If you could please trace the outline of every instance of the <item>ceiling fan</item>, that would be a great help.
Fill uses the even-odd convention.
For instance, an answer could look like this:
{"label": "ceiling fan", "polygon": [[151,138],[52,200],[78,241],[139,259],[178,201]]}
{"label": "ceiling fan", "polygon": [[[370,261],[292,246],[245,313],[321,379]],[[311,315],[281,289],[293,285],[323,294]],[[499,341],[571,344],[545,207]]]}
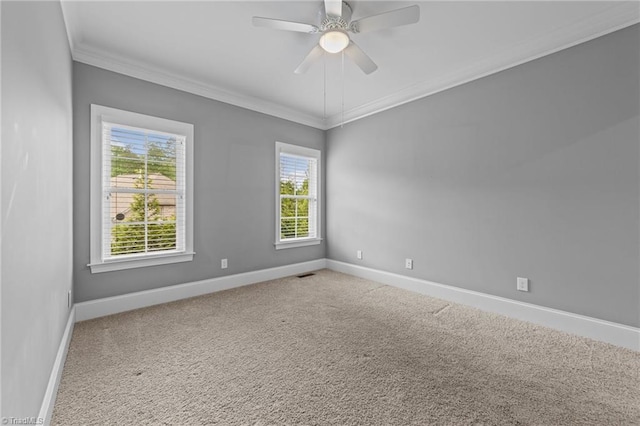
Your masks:
{"label": "ceiling fan", "polygon": [[253,17],[253,26],[314,34],[321,34],[318,44],[310,51],[294,72],[298,74],[305,73],[312,64],[326,52],[331,53],[338,53],[342,52],[357,64],[366,75],[375,71],[378,67],[360,47],[351,40],[348,33],[362,33],[415,23],[419,22],[420,14],[419,6],[415,5],[351,21],[352,8],[349,4],[340,0],[324,0],[324,15],[320,26],[310,24],[260,17]]}

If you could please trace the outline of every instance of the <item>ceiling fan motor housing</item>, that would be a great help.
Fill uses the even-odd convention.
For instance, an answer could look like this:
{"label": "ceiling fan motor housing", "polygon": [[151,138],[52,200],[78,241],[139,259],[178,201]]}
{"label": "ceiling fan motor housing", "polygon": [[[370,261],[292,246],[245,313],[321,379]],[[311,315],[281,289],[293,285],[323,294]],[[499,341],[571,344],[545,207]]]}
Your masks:
{"label": "ceiling fan motor housing", "polygon": [[327,16],[322,22],[320,28],[321,32],[336,30],[349,31],[349,24],[341,17]]}

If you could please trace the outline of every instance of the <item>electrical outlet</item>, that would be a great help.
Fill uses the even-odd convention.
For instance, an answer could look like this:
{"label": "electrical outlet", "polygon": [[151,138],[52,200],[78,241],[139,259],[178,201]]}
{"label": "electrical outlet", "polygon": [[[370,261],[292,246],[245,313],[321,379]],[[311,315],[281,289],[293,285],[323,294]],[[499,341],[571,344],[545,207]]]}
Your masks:
{"label": "electrical outlet", "polygon": [[517,290],[519,291],[528,292],[529,290],[529,281],[527,278],[517,277]]}
{"label": "electrical outlet", "polygon": [[361,259],[363,259],[363,255],[362,250],[357,250],[357,259],[363,260]]}
{"label": "electrical outlet", "polygon": [[226,269],[228,267],[228,263],[226,257],[225,259],[221,259],[221,269]]}
{"label": "electrical outlet", "polygon": [[413,260],[408,258],[406,259],[405,260],[405,268],[408,269],[413,269]]}

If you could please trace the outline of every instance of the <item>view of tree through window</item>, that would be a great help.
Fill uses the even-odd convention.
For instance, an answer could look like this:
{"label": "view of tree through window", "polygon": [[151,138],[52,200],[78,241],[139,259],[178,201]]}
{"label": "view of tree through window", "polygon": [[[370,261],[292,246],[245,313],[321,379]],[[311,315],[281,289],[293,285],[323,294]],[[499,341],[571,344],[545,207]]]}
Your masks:
{"label": "view of tree through window", "polygon": [[305,158],[281,154],[280,159],[280,240],[299,238],[314,237],[315,230],[310,226],[315,200],[315,194],[310,194],[310,179],[314,179],[312,172],[314,159]]}
{"label": "view of tree through window", "polygon": [[175,137],[129,128],[120,128],[115,125],[109,128],[109,138],[111,159],[110,166],[110,174],[111,180],[109,202],[109,215],[111,223],[111,231],[110,252],[112,256],[128,254],[144,253],[176,249],[176,241],[177,188],[176,181],[176,146],[177,142]]}

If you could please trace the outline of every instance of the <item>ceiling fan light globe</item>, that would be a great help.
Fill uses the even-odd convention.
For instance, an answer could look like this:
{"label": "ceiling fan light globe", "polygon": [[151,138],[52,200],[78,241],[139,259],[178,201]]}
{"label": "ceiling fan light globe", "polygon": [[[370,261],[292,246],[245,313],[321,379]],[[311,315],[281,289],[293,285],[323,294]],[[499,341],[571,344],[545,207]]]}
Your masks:
{"label": "ceiling fan light globe", "polygon": [[338,53],[345,49],[349,45],[350,41],[349,36],[345,33],[341,31],[329,31],[322,35],[319,41],[319,45],[328,53]]}

